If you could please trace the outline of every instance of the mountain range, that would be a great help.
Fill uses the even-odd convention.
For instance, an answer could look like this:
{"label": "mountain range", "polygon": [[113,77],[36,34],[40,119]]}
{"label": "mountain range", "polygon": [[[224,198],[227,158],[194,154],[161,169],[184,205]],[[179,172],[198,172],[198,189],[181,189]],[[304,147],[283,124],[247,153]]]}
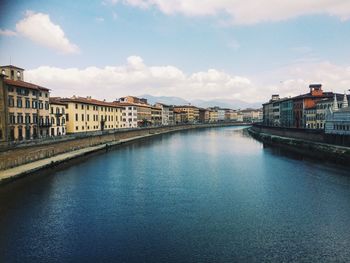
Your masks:
{"label": "mountain range", "polygon": [[147,94],[144,94],[137,97],[139,97],[147,99],[148,103],[153,104],[157,103],[157,102],[169,105],[188,105],[190,104],[195,106],[204,108],[217,106],[221,108],[240,109],[252,108],[256,109],[262,107],[262,103],[256,102],[258,103],[251,103],[239,100],[232,99],[202,100],[193,100],[189,101],[179,97],[165,96],[154,96]]}

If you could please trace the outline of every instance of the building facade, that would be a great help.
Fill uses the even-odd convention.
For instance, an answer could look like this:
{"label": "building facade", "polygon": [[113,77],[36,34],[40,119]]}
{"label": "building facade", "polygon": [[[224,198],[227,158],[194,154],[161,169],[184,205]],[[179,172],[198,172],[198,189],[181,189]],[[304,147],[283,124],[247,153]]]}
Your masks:
{"label": "building facade", "polygon": [[185,105],[183,106],[174,106],[174,109],[179,110],[184,113],[186,114],[185,117],[184,123],[195,123],[199,122],[199,108],[196,107],[191,105]]}
{"label": "building facade", "polygon": [[161,109],[161,117],[162,123],[160,123],[164,126],[173,125],[174,123],[174,115],[173,108],[169,105],[164,104],[160,103],[156,103],[155,106],[156,107]]}
{"label": "building facade", "polygon": [[116,103],[97,100],[87,97],[86,98],[74,96],[70,98],[60,98],[59,101],[67,104],[66,111],[66,121],[67,133],[76,133],[98,131],[121,129],[123,125],[122,116],[123,107],[116,104]]}
{"label": "building facade", "polygon": [[5,120],[7,124],[6,139],[8,141],[16,141],[29,140],[39,138],[43,138],[49,136],[51,123],[50,123],[49,100],[49,89],[30,83],[23,81],[23,69],[13,66],[2,66],[1,71],[7,74],[10,74],[10,77],[6,76],[3,82],[3,93],[6,97],[5,111],[7,116]]}
{"label": "building facade", "polygon": [[51,125],[50,130],[50,136],[61,136],[65,135],[67,130],[66,127],[66,109],[68,106],[67,104],[59,101],[58,99],[54,98],[50,98],[49,103],[50,101],[50,121]]}
{"label": "building facade", "polygon": [[121,124],[123,128],[134,128],[138,127],[137,114],[137,108],[135,105],[128,103],[119,103],[115,102],[116,105],[122,107],[122,124]]}
{"label": "building facade", "polygon": [[294,121],[294,113],[293,108],[294,102],[293,104],[293,99],[282,99],[280,102],[280,115],[279,120],[281,128],[282,127],[289,127],[287,128],[293,127]]}
{"label": "building facade", "polygon": [[6,141],[7,139],[7,107],[6,102],[7,102],[6,98],[7,98],[4,80],[4,78],[7,76],[1,73],[0,74],[0,142]]}

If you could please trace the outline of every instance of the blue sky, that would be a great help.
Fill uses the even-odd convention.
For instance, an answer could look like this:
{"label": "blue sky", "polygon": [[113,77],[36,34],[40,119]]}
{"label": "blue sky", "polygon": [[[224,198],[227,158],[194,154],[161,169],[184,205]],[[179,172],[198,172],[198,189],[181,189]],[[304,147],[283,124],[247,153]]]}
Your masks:
{"label": "blue sky", "polygon": [[[187,99],[212,99],[229,98],[250,101],[264,101],[273,93],[280,93],[285,96],[298,94],[307,90],[308,82],[322,82],[327,90],[342,91],[350,88],[350,44],[350,4],[343,0],[325,0],[320,4],[313,0],[313,5],[305,8],[302,1],[296,0],[292,6],[274,6],[272,0],[264,0],[264,7],[250,7],[243,1],[238,0],[236,4],[231,4],[226,1],[165,0],[45,1],[12,1],[1,1],[0,16],[0,64],[13,64],[25,68],[31,81],[52,88],[53,94],[62,95],[102,96],[95,88],[105,91],[105,97],[110,98],[130,94],[134,95],[143,94],[181,96]],[[63,48],[59,48],[60,40],[55,43],[49,43],[56,36],[49,31],[43,36],[38,35],[30,36],[36,27],[34,22],[29,25],[29,20],[24,21],[22,28],[16,26],[19,22],[41,13],[36,22],[48,17],[50,25],[59,26],[68,42]],[[90,68],[95,69],[94,80],[87,76]],[[130,57],[134,59],[139,64],[130,66]],[[68,76],[66,80],[60,79],[61,74]],[[107,71],[111,74],[109,78],[106,69],[109,65],[112,69]],[[86,78],[85,82],[80,80],[82,77]]]}

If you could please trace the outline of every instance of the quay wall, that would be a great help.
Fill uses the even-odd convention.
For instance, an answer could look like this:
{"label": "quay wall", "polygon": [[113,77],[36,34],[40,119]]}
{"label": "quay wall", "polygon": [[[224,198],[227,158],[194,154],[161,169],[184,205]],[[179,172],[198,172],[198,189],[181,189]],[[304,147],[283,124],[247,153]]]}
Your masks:
{"label": "quay wall", "polygon": [[60,138],[54,138],[43,140],[39,140],[13,145],[8,145],[0,147],[0,171],[48,158],[69,152],[104,144],[108,146],[109,143],[113,143],[124,140],[134,138],[140,138],[148,136],[183,130],[203,128],[227,126],[233,126],[244,125],[244,123],[219,123],[215,124],[201,124],[185,125],[167,126],[143,128],[100,132],[95,132],[83,134],[75,134],[64,136]]}
{"label": "quay wall", "polygon": [[259,124],[254,124],[252,128],[256,132],[269,134],[277,136],[285,137],[304,140],[310,141],[330,144],[347,147],[350,147],[350,135],[330,134],[324,134],[324,130],[314,129],[291,128],[279,127],[267,126]]}
{"label": "quay wall", "polygon": [[350,147],[326,143],[327,137],[317,133],[313,134],[312,132],[303,134],[299,131],[300,132],[286,131],[278,131],[277,129],[273,129],[258,127],[255,125],[248,129],[248,131],[252,137],[268,145],[279,146],[304,155],[316,158],[343,164],[350,165]]}

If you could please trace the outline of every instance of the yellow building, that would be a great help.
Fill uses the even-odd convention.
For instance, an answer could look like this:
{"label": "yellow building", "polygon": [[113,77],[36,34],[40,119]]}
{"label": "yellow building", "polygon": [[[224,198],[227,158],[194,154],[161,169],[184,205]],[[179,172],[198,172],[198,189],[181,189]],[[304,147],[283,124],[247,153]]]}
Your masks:
{"label": "yellow building", "polygon": [[195,123],[199,122],[199,108],[196,107],[191,105],[186,105],[182,106],[174,106],[174,109],[179,110],[182,112],[186,113],[186,116],[184,122],[187,123]]}
{"label": "yellow building", "polygon": [[218,122],[218,111],[216,110],[209,110],[209,122]]}
{"label": "yellow building", "polygon": [[66,134],[66,107],[68,107],[67,103],[62,102],[57,98],[50,98],[49,103],[50,101],[50,121],[51,125],[50,132],[50,136],[61,136]]}
{"label": "yellow building", "polygon": [[123,108],[117,104],[112,102],[107,102],[93,99],[90,97],[85,98],[81,97],[77,97],[73,96],[72,98],[60,98],[59,101],[67,104],[65,111],[66,115],[66,125],[67,133],[75,133],[97,131],[112,130],[122,128],[122,112]]}
{"label": "yellow building", "polygon": [[23,69],[11,65],[0,67],[2,74],[6,74],[4,81],[3,94],[5,97],[5,106],[7,129],[5,133],[8,141],[16,141],[27,140],[49,136],[50,119],[49,116],[49,89],[30,83],[23,81]]}

